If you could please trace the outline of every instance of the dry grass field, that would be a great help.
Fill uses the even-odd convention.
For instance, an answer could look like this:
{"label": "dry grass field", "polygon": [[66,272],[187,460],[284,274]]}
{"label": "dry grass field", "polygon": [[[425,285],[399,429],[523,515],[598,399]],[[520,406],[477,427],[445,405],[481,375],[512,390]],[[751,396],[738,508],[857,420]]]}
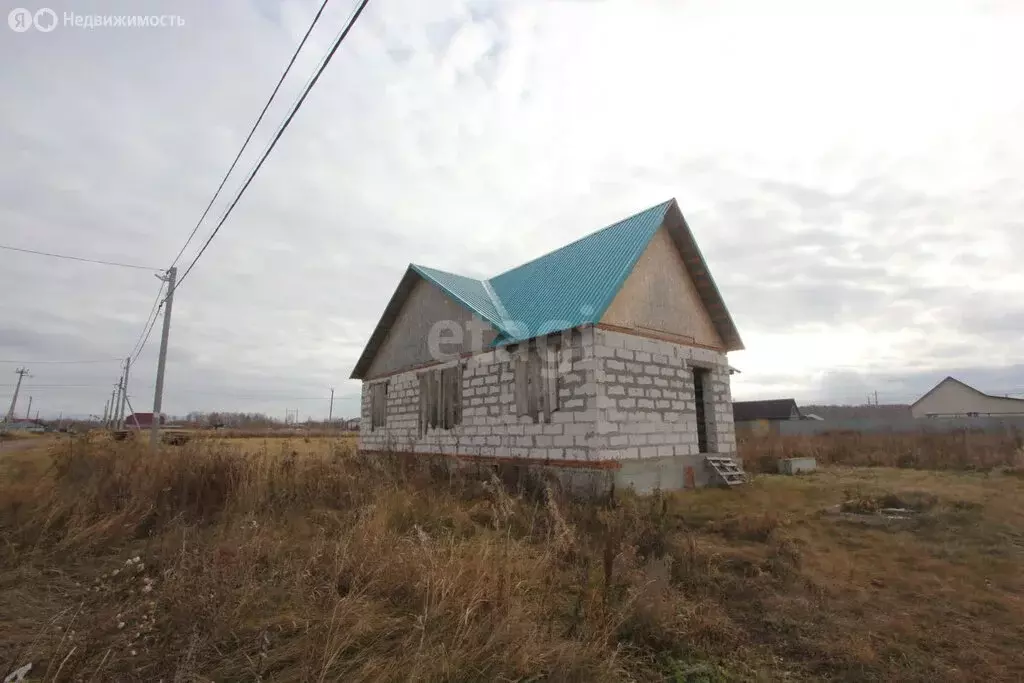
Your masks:
{"label": "dry grass field", "polygon": [[358,457],[347,439],[197,440],[150,455],[135,444],[92,437],[43,441],[41,447],[0,454],[0,676],[31,661],[31,681],[108,681],[410,681],[779,681],[1008,681],[1024,679],[1024,479],[1012,470],[965,471],[833,466],[800,478],[758,475],[749,486],[584,504],[554,499],[540,486],[512,490],[489,472],[469,471],[452,476],[425,463]]}

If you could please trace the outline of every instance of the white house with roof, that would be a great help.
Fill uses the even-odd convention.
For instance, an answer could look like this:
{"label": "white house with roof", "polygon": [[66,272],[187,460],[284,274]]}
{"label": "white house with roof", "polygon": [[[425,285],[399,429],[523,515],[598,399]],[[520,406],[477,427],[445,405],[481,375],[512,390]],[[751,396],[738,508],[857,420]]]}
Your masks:
{"label": "white house with roof", "polygon": [[911,405],[911,414],[916,418],[929,417],[1024,416],[1024,399],[987,394],[950,376],[948,376]]}
{"label": "white house with roof", "polygon": [[557,474],[560,481],[602,487],[631,486],[641,491],[739,483],[745,479],[734,458],[736,448],[727,353],[744,347],[690,229],[674,198],[488,280],[480,280],[410,264],[351,374],[363,381],[360,450],[452,456],[467,461],[515,463]]}

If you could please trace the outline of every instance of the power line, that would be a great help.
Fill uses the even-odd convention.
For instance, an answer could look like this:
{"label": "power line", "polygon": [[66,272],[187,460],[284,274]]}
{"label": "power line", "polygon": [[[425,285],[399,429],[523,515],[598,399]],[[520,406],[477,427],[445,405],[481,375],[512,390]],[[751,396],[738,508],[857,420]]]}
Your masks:
{"label": "power line", "polygon": [[307,83],[298,99],[282,124],[278,129],[268,146],[212,232],[177,283],[175,289],[182,284],[217,234],[239,201],[290,124],[331,60],[367,5],[370,0],[360,0],[359,4],[316,71],[312,79]]}
{"label": "power line", "polygon": [[135,264],[131,264],[101,260],[67,255],[59,254],[4,245],[0,245],[0,249],[4,249],[14,251],[56,258],[111,266],[153,271],[158,271],[161,269]]}
{"label": "power line", "polygon": [[105,359],[73,360],[0,360],[0,363],[23,364],[90,364],[95,363],[118,362],[123,361],[123,359],[113,358]]}
{"label": "power line", "polygon": [[176,265],[210,211],[213,205],[223,189],[230,175],[233,171],[281,87],[311,33],[321,16],[329,0],[324,0],[280,77],[271,94],[251,128],[236,156],[221,181],[217,189],[185,243],[174,259],[171,265]]}
{"label": "power line", "polygon": [[156,318],[162,305],[161,298],[165,282],[162,280],[148,316],[141,332],[129,355],[133,362],[137,355],[136,351],[140,353],[145,344],[144,340],[148,340],[148,335],[152,328],[153,322]]}
{"label": "power line", "polygon": [[133,366],[144,349],[147,343],[153,328],[159,317],[159,312],[163,307],[163,303],[162,301],[156,310],[156,314],[152,316],[145,331],[137,350],[131,358],[131,363]]}

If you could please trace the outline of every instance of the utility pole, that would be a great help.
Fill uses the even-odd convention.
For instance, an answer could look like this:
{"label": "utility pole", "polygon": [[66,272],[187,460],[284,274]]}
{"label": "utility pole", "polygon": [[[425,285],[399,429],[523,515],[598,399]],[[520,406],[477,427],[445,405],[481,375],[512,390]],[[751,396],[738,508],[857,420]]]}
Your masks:
{"label": "utility pole", "polygon": [[332,387],[330,390],[331,394],[329,412],[328,425],[330,426],[332,422],[333,415],[334,387]]}
{"label": "utility pole", "polygon": [[167,294],[164,304],[164,315],[158,363],[153,409],[153,416],[150,440],[151,449],[155,451],[159,438],[160,415],[162,408],[162,398],[165,368],[173,299],[177,270],[173,265],[168,270],[165,276],[156,276],[167,283]]}
{"label": "utility pole", "polygon": [[109,405],[109,401],[105,403],[102,420],[101,424],[105,426],[107,422],[108,417]]}
{"label": "utility pole", "polygon": [[121,394],[122,396],[123,373],[118,377],[118,381],[115,388],[115,392],[114,409],[112,410],[111,421],[111,426],[114,430],[118,428],[120,407],[122,404]]}
{"label": "utility pole", "polygon": [[125,410],[127,399],[127,390],[130,366],[130,357],[125,359],[125,364],[122,382],[121,402],[119,407],[117,423],[117,429],[124,429],[124,420],[126,415]]}
{"label": "utility pole", "polygon": [[14,421],[16,405],[21,384],[24,376],[28,374],[29,370],[23,367],[15,371],[19,376],[10,407],[6,416],[6,421]]}
{"label": "utility pole", "polygon": [[33,398],[31,395],[29,398],[26,414],[26,420],[31,420],[31,411]]}
{"label": "utility pole", "polygon": [[874,403],[877,407],[879,405],[878,394],[877,390],[875,390],[874,393]]}
{"label": "utility pole", "polygon": [[115,417],[115,409],[116,407],[115,398],[117,394],[117,387],[120,385],[116,385],[112,389],[111,396],[109,404],[110,408],[107,422],[105,426],[109,428],[113,426]]}

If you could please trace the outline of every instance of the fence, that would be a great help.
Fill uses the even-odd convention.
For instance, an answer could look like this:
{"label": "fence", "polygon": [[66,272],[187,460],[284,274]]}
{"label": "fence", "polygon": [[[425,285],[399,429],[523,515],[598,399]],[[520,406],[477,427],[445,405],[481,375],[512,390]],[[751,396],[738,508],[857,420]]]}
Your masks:
{"label": "fence", "polygon": [[853,432],[875,434],[897,433],[902,434],[925,433],[947,433],[961,431],[980,431],[993,434],[1019,432],[1024,434],[1024,415],[1019,416],[936,418],[855,418],[823,421],[807,420],[782,421],[778,423],[780,435],[805,436],[837,432]]}

